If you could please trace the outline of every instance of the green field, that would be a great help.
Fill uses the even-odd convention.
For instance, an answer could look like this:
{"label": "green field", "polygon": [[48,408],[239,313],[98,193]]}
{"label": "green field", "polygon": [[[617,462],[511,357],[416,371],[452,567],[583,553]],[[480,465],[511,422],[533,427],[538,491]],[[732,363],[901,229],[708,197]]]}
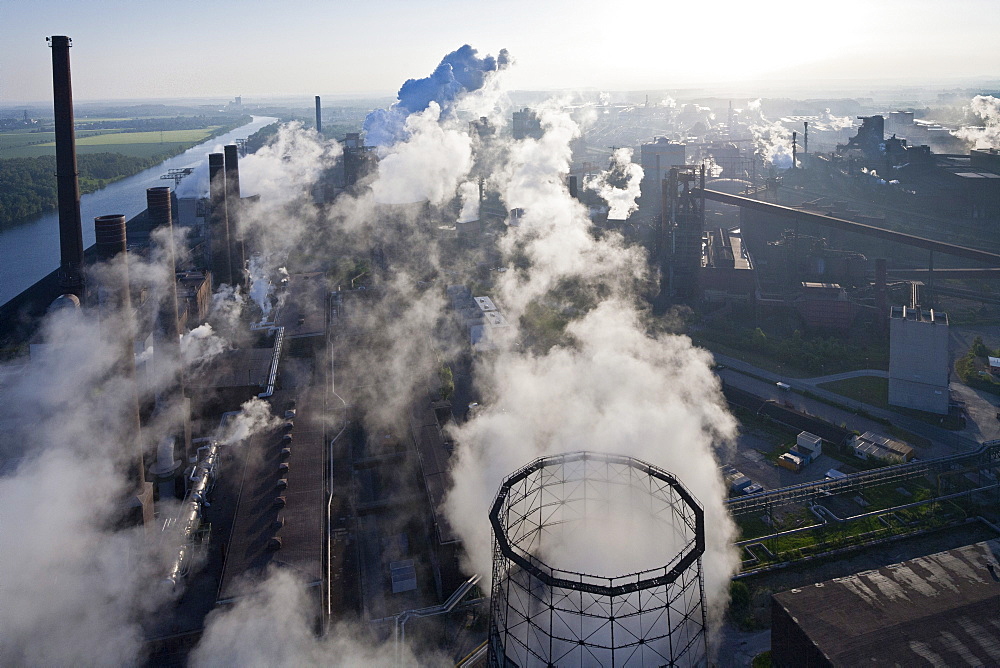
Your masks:
{"label": "green field", "polygon": [[[205,140],[217,130],[219,126],[212,126],[202,129],[154,131],[146,132],[124,132],[112,130],[78,131],[77,136],[77,149],[79,153],[115,152],[138,157],[151,157],[162,154],[173,154]],[[54,133],[16,132],[0,133],[0,158],[36,157],[55,154]]]}
{"label": "green field", "polygon": [[857,400],[876,407],[885,409],[889,408],[887,399],[888,393],[888,379],[872,376],[860,376],[843,380],[820,384],[820,388]]}

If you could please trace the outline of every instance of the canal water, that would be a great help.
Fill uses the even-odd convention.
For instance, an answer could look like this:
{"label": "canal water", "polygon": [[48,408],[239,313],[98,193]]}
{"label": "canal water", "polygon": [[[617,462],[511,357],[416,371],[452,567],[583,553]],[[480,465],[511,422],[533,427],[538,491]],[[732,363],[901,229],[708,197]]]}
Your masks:
{"label": "canal water", "polygon": [[[252,122],[223,135],[213,138],[138,174],[116,182],[99,191],[81,196],[81,206],[84,247],[89,247],[94,241],[93,219],[97,216],[109,214],[123,214],[131,218],[146,208],[145,190],[150,187],[174,185],[172,181],[160,179],[169,169],[195,167],[206,161],[209,153],[222,151],[221,146],[234,143],[237,138],[246,138],[261,128],[278,120],[271,117],[254,116]],[[57,268],[60,262],[58,214],[54,210],[22,226],[0,232],[0,305],[6,302]]]}

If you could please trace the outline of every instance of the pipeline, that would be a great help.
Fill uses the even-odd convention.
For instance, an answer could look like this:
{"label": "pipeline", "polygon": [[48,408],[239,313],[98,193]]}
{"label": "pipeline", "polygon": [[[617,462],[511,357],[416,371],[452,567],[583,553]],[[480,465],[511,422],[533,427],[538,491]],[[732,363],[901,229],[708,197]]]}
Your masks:
{"label": "pipeline", "polygon": [[174,589],[185,575],[193,547],[192,542],[194,534],[201,526],[204,515],[204,507],[211,507],[207,499],[211,488],[218,476],[219,451],[220,443],[211,439],[209,444],[198,448],[196,452],[197,461],[193,467],[189,479],[191,485],[174,522],[181,526],[180,536],[182,541],[166,577],[166,582]]}

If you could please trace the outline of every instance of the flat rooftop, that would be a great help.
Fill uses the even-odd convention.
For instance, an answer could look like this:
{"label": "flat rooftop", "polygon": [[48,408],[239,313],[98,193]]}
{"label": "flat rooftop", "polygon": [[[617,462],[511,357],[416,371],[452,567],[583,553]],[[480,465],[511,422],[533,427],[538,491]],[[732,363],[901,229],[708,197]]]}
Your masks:
{"label": "flat rooftop", "polygon": [[995,540],[975,544],[773,595],[774,604],[784,610],[813,645],[834,666],[914,666],[919,665],[976,666],[1000,664],[1000,541]]}
{"label": "flat rooftop", "polygon": [[[242,580],[263,576],[268,566],[291,568],[308,586],[322,582],[322,559],[324,528],[324,481],[325,461],[322,389],[306,388],[294,393],[290,390],[277,391],[271,398],[272,412],[280,417],[291,399],[295,398],[297,415],[293,419],[291,444],[281,442],[286,430],[282,427],[255,435],[243,446],[247,450],[233,529],[227,544],[225,565],[218,598],[222,602],[243,594]],[[269,549],[268,543],[275,535],[282,540],[280,550]],[[291,447],[291,456],[282,459],[281,449]],[[277,484],[280,479],[287,479],[287,488],[278,490]],[[277,497],[285,497],[284,507],[275,507]],[[288,472],[279,472],[279,465],[287,460]]]}
{"label": "flat rooftop", "polygon": [[892,306],[890,316],[891,319],[899,319],[917,322],[923,322],[931,324],[939,324],[948,325],[948,317],[946,313],[932,309],[928,310],[903,306]]}
{"label": "flat rooftop", "polygon": [[441,508],[446,492],[452,486],[448,464],[451,453],[446,447],[434,409],[431,405],[418,402],[411,410],[411,431],[416,445],[425,486],[440,543],[445,544],[454,542],[458,539]]}
{"label": "flat rooftop", "polygon": [[250,348],[225,351],[217,355],[188,380],[189,387],[198,388],[263,387],[267,386],[274,350],[270,348]]}

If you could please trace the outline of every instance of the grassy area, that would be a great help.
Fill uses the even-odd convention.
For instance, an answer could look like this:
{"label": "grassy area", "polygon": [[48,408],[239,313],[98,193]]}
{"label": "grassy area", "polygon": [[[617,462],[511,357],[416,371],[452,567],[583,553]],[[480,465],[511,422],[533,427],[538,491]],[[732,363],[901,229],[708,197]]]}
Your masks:
{"label": "grassy area", "polygon": [[123,132],[88,136],[77,141],[78,146],[90,146],[99,145],[104,146],[107,151],[111,145],[133,144],[140,143],[200,143],[212,134],[219,126],[211,126],[200,129],[171,130],[142,132]]}
{"label": "grassy area", "polygon": [[888,379],[871,376],[861,376],[843,380],[819,384],[818,387],[865,403],[879,408],[888,409],[889,407],[887,400],[888,390]]}
{"label": "grassy area", "polygon": [[[19,130],[0,133],[0,158],[29,157],[54,153],[54,149],[47,149],[43,152],[37,153],[23,150],[27,147],[47,145],[54,148],[54,132],[32,132]],[[78,131],[76,137],[81,138],[106,133],[106,130],[91,130],[87,131]]]}
{"label": "grassy area", "polygon": [[737,349],[699,335],[699,332],[690,332],[689,336],[695,344],[712,352],[735,358],[776,374],[791,378],[807,378],[813,375],[795,366],[778,361],[767,355],[757,352]]}
{"label": "grassy area", "polygon": [[[217,130],[219,126],[212,126],[202,129],[171,130],[143,132],[124,132],[113,130],[77,131],[77,153],[90,153],[115,152],[137,157],[152,157],[162,155],[173,155],[207,139]],[[55,154],[54,133],[35,133],[11,132],[0,134],[0,158],[33,157]]]}

